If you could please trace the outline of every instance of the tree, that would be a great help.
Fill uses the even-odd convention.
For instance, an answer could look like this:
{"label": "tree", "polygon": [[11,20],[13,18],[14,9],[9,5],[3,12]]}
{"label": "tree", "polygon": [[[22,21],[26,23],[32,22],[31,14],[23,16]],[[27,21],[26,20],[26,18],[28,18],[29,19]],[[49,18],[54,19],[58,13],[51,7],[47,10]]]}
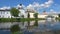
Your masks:
{"label": "tree", "polygon": [[30,15],[28,11],[28,16],[27,14],[28,18],[30,18]]}
{"label": "tree", "polygon": [[[19,10],[15,8],[11,8],[10,12],[12,16],[16,17],[20,17],[19,16],[20,11]],[[20,18],[16,18],[16,21],[19,22],[20,22]]]}
{"label": "tree", "polygon": [[36,18],[38,18],[38,13],[35,13],[34,16]]}
{"label": "tree", "polygon": [[57,15],[60,17],[60,14]]}
{"label": "tree", "polygon": [[16,17],[20,16],[18,14],[20,13],[18,9],[14,8],[13,7],[10,11],[11,15],[15,17]]}

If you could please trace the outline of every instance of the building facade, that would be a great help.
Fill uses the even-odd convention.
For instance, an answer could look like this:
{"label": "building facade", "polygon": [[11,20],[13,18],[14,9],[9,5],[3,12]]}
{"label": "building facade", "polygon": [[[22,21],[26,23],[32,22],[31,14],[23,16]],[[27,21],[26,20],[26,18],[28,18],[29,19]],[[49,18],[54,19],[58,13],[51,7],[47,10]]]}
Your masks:
{"label": "building facade", "polygon": [[0,10],[0,18],[11,18],[10,10],[6,9],[5,10],[1,9]]}
{"label": "building facade", "polygon": [[[34,15],[34,13],[37,11],[33,10],[25,11],[28,9],[24,9],[24,8],[21,4],[19,5],[18,5],[16,9],[19,9],[20,13],[19,14],[20,18],[23,14],[25,19],[26,17],[27,19],[27,15],[29,11],[30,17],[31,18],[35,18]],[[6,9],[8,8],[4,9],[0,9],[0,18],[11,18],[12,17],[10,13],[10,9]],[[47,14],[44,10],[43,14],[38,14],[38,18],[45,18],[50,14]],[[58,14],[51,14],[55,17],[58,17]]]}

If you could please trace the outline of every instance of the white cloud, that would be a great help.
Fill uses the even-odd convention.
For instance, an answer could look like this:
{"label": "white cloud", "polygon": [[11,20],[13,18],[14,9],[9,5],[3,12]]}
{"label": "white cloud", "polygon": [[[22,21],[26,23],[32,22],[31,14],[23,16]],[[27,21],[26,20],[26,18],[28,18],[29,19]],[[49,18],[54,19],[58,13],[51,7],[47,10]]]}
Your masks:
{"label": "white cloud", "polygon": [[8,7],[4,6],[5,7],[0,8],[1,10],[10,9],[12,7]]}
{"label": "white cloud", "polygon": [[57,12],[55,10],[51,9],[50,8],[50,13],[53,14],[57,14]]}
{"label": "white cloud", "polygon": [[48,0],[48,1],[42,4],[40,4],[36,2],[32,3],[34,4],[30,4],[26,7],[29,9],[33,9],[37,8],[38,9],[43,8],[47,8],[51,6],[53,2],[53,0]]}
{"label": "white cloud", "polygon": [[44,7],[44,4],[39,5],[43,7]]}
{"label": "white cloud", "polygon": [[54,0],[50,0],[47,2],[45,2],[45,7],[48,7],[52,5],[53,1]]}
{"label": "white cloud", "polygon": [[27,5],[27,8],[30,12],[30,10],[34,10],[34,6],[31,4],[30,3],[28,7]]}
{"label": "white cloud", "polygon": [[52,9],[50,9],[50,11],[55,11]]}

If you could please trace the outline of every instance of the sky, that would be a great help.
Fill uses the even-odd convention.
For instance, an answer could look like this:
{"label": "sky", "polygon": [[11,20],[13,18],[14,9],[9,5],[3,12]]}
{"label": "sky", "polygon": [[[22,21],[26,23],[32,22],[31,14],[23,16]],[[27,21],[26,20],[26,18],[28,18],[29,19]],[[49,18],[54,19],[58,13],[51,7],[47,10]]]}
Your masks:
{"label": "sky", "polygon": [[7,6],[8,7],[13,7],[19,5],[17,4],[22,4],[26,7],[28,8],[35,9],[35,7],[38,11],[39,12],[45,11],[44,10],[48,12],[51,11],[60,12],[60,1],[58,0],[0,0],[0,8]]}

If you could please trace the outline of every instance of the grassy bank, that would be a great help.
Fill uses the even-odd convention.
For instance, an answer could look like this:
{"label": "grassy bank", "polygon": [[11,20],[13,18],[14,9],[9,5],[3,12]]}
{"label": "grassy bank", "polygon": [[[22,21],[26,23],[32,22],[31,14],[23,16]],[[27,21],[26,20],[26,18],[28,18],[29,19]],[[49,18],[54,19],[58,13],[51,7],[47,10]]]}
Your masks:
{"label": "grassy bank", "polygon": [[45,20],[42,18],[37,18],[39,19],[31,18],[17,18],[19,19],[15,18],[0,18],[0,22],[23,22],[28,21],[39,20]]}
{"label": "grassy bank", "polygon": [[60,17],[59,17],[57,18],[56,19],[56,20],[60,20]]}

